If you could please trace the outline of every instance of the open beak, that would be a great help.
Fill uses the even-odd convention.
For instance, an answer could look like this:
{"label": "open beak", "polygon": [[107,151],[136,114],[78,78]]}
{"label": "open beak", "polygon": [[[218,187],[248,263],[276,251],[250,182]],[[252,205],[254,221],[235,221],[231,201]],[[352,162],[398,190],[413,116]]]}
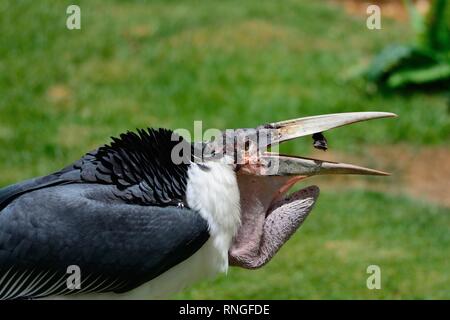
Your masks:
{"label": "open beak", "polygon": [[[353,112],[347,113],[332,114],[308,117],[267,124],[253,129],[239,129],[235,131],[238,141],[244,141],[244,148],[235,148],[235,151],[241,156],[237,158],[241,161],[239,169],[241,173],[248,174],[266,176],[307,176],[327,174],[347,174],[370,175],[390,175],[385,172],[344,163],[340,163],[297,156],[284,155],[267,151],[268,148],[278,145],[283,142],[305,136],[319,134],[323,137],[322,133],[331,129],[358,122],[374,119],[392,117],[396,117],[394,113],[380,112]],[[236,143],[238,146],[243,144]]]}
{"label": "open beak", "polygon": [[310,186],[289,194],[289,190],[298,182],[307,177],[315,175],[332,174],[389,175],[384,172],[349,164],[333,162],[296,156],[283,155],[273,152],[277,145],[286,141],[309,135],[313,136],[315,148],[327,149],[327,142],[322,133],[334,128],[362,121],[379,118],[396,117],[394,113],[378,112],[353,112],[309,117],[267,124],[253,129],[226,130],[222,135],[221,143],[225,142],[222,150],[217,142],[205,146],[216,152],[236,165],[237,179],[240,193],[241,225],[232,243],[229,253],[229,261],[230,265],[251,269],[259,268],[268,262],[303,223],[311,211],[319,195],[319,187]]}

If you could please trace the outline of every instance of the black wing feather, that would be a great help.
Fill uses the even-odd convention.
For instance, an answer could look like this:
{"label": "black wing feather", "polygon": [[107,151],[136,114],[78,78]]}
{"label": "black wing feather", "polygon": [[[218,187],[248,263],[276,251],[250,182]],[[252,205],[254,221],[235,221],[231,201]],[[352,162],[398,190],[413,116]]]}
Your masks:
{"label": "black wing feather", "polygon": [[149,129],[147,130],[138,130],[138,134],[130,132],[120,135],[120,138],[112,138],[111,145],[105,145],[94,151],[88,153],[73,164],[60,171],[44,177],[33,179],[0,189],[0,210],[4,208],[14,199],[28,192],[52,186],[75,183],[96,183],[114,185],[117,189],[116,196],[129,203],[143,205],[149,205],[168,206],[183,203],[186,207],[185,198],[185,192],[190,155],[186,154],[181,164],[174,164],[171,157],[172,148],[179,143],[185,144],[183,150],[191,150],[190,144],[171,131],[164,129]]}
{"label": "black wing feather", "polygon": [[[5,209],[0,216],[0,298],[33,298],[59,294],[82,293],[93,290],[98,293],[103,292],[124,292],[135,288],[159,275],[189,257],[205,243],[209,236],[207,222],[197,213],[188,209],[180,209],[172,207],[156,207],[132,205],[90,199],[94,194],[97,199],[101,193],[106,200],[113,187],[93,184],[87,187],[79,185],[70,185],[47,188],[26,194]],[[80,267],[82,284],[80,290],[69,290],[66,285],[68,276],[67,269],[71,264]]]}
{"label": "black wing feather", "polygon": [[198,250],[209,237],[207,222],[199,214],[188,209],[176,209],[174,205],[184,204],[189,162],[189,153],[181,164],[173,164],[171,157],[172,148],[179,143],[184,143],[183,150],[190,150],[191,146],[171,131],[163,129],[123,133],[119,138],[113,138],[112,143],[90,152],[74,163],[53,174],[19,183],[0,190],[0,298],[26,298],[75,293],[67,288],[66,283],[68,264],[78,265],[85,276],[82,281],[82,292],[124,292],[150,280],[184,260]]}

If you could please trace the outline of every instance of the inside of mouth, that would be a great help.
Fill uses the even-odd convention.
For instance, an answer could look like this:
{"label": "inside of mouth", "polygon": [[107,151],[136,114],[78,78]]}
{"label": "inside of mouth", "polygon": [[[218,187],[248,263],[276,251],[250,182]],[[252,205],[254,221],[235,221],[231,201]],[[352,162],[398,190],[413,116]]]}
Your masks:
{"label": "inside of mouth", "polygon": [[263,211],[265,214],[272,205],[283,198],[295,184],[305,177],[301,176],[263,176],[244,174],[238,174],[237,178],[240,191],[241,201],[241,208],[242,212],[248,212],[253,213],[257,211],[260,215]]}
{"label": "inside of mouth", "polygon": [[304,176],[259,176],[244,174],[238,174],[237,177],[240,191],[242,224],[250,223],[251,224],[259,220],[260,216],[265,217],[278,202],[285,200],[290,189],[301,180],[305,178]]}
{"label": "inside of mouth", "polygon": [[306,177],[302,176],[258,176],[238,173],[237,178],[240,191],[241,201],[241,226],[239,229],[234,241],[234,247],[246,247],[257,246],[257,242],[263,237],[263,227],[268,215],[277,208],[283,205],[306,197],[309,193],[303,192],[306,188],[290,194],[292,187]]}

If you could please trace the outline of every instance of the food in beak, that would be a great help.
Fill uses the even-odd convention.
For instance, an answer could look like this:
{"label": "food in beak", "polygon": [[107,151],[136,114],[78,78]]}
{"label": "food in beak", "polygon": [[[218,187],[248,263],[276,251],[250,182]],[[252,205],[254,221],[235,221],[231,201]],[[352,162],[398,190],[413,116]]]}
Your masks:
{"label": "food in beak", "polygon": [[325,151],[328,149],[327,141],[323,134],[320,131],[319,133],[315,133],[312,135],[313,143],[314,148]]}

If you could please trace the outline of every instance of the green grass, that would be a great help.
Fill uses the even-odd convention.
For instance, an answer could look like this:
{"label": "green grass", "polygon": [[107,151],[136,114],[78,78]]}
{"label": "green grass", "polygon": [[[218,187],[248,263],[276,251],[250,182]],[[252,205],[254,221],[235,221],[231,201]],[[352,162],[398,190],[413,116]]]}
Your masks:
{"label": "green grass", "polygon": [[[365,18],[346,15],[342,8],[317,1],[210,1],[77,1],[82,10],[82,30],[70,31],[65,28],[66,8],[72,1],[0,1],[0,186],[56,170],[77,159],[85,152],[108,141],[108,137],[132,128],[149,126],[192,129],[194,120],[203,120],[203,128],[250,127],[272,121],[333,112],[379,110],[399,113],[399,119],[380,120],[339,129],[327,136],[332,147],[347,152],[356,152],[368,145],[407,143],[419,148],[425,145],[446,145],[450,137],[450,123],[445,95],[414,92],[407,95],[368,95],[362,88],[364,84],[344,82],[347,73],[391,42],[407,42],[413,37],[407,26],[384,18],[382,31],[369,31],[365,26]],[[181,297],[275,298],[426,297],[449,297],[448,265],[444,259],[448,254],[448,239],[441,229],[449,225],[449,211],[405,199],[361,192],[355,194],[323,194],[316,210],[302,230],[267,268],[253,272],[231,270],[228,278],[201,285]],[[384,290],[370,293],[365,287],[365,268],[368,263],[379,263],[384,271]],[[302,142],[289,142],[284,151],[307,154],[311,149],[309,138]],[[337,256],[341,250],[349,250],[348,258]],[[333,250],[325,245],[333,241]]]}

